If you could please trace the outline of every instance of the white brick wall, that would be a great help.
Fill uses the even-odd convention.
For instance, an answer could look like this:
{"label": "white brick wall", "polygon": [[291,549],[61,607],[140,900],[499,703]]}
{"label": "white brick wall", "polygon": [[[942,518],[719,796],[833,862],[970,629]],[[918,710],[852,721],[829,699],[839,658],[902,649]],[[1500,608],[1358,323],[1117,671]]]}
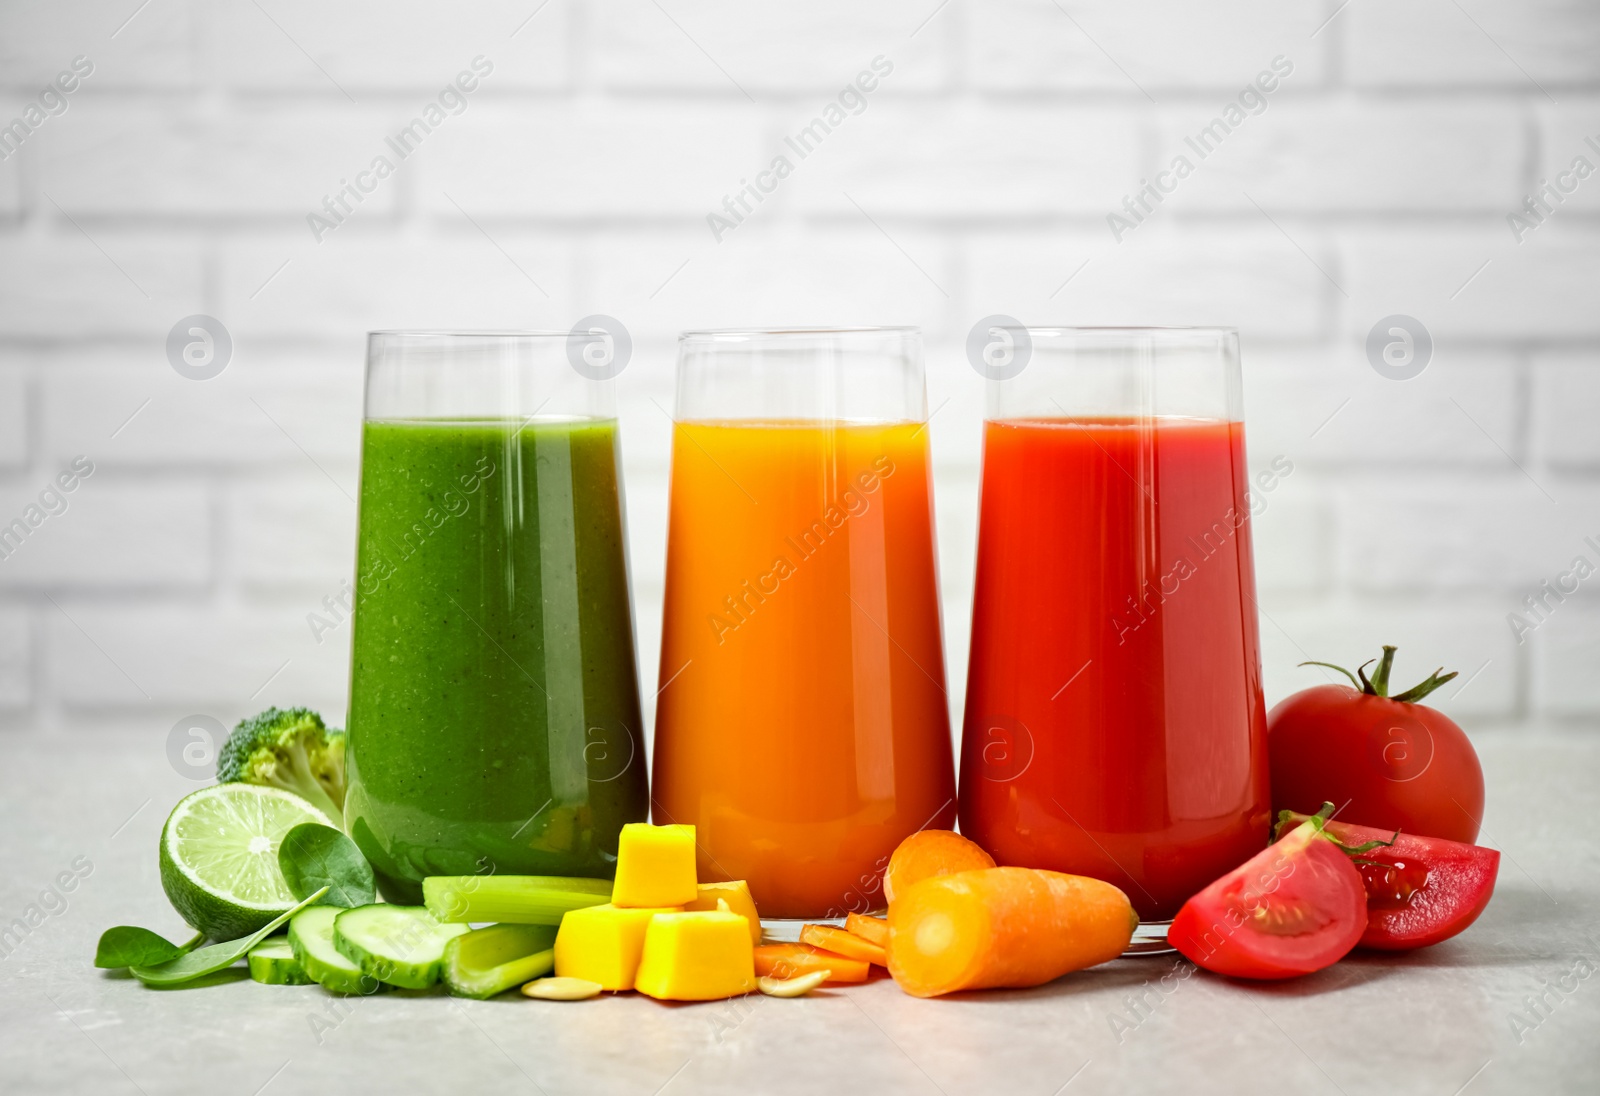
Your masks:
{"label": "white brick wall", "polygon": [[[637,342],[620,394],[641,662],[649,696],[659,645],[669,434],[674,332],[684,327],[773,323],[919,323],[926,331],[948,663],[957,703],[964,680],[974,555],[982,390],[960,347],[969,324],[989,312],[1067,323],[1235,323],[1243,332],[1251,458],[1295,462],[1256,526],[1269,700],[1322,678],[1303,658],[1358,662],[1397,641],[1405,680],[1445,663],[1463,672],[1439,702],[1476,729],[1600,719],[1600,587],[1580,590],[1519,645],[1505,619],[1600,532],[1600,175],[1589,179],[1520,244],[1505,221],[1530,192],[1600,140],[1600,6],[1578,0],[1132,2],[917,0],[734,3],[667,0],[212,4],[197,0],[59,5],[35,0],[0,10],[0,122],[13,117],[81,53],[95,73],[0,166],[0,521],[15,515],[77,454],[97,470],[0,571],[0,732],[130,724],[158,739],[178,716],[203,711],[229,722],[269,702],[309,701],[343,719],[349,627],[315,640],[304,618],[351,573],[363,334],[369,327],[558,327],[596,310],[623,318]],[[495,71],[346,222],[317,243],[304,218],[479,54]],[[745,223],[716,243],[704,219],[879,54],[895,69]],[[1295,70],[1145,223],[1117,243],[1105,218],[1281,54]],[[1368,366],[1362,342],[1375,320],[1396,312],[1420,317],[1437,339],[1433,364],[1412,382],[1385,381]],[[235,337],[234,361],[215,381],[182,380],[166,363],[163,340],[176,319],[199,311],[221,317]]]}
{"label": "white brick wall", "polygon": [[35,698],[33,686],[33,628],[29,613],[25,609],[9,606],[0,611],[0,711],[13,718],[26,718]]}
{"label": "white brick wall", "polygon": [[1491,87],[1526,93],[1531,79],[1559,97],[1562,91],[1594,84],[1596,51],[1600,46],[1600,11],[1584,0],[1529,0],[1456,5],[1452,0],[1411,0],[1403,4],[1354,4],[1338,19],[1346,20],[1343,56],[1351,84],[1360,87]]}
{"label": "white brick wall", "polygon": [[[74,588],[114,594],[151,589],[182,596],[205,593],[212,581],[212,521],[207,488],[203,483],[119,478],[104,467],[96,466],[95,473],[64,496],[66,508],[48,517],[3,561],[9,590]],[[37,500],[38,490],[11,490],[0,492],[0,509],[8,522]]]}
{"label": "white brick wall", "polygon": [[1595,471],[1600,465],[1600,429],[1595,428],[1600,419],[1600,369],[1596,369],[1596,353],[1591,350],[1585,352],[1555,352],[1535,356],[1533,364],[1534,403],[1530,427],[1536,460],[1576,471]]}
{"label": "white brick wall", "polygon": [[1318,0],[1226,0],[1201,4],[1139,0],[1109,5],[1070,0],[1059,5],[1050,0],[1002,0],[963,8],[961,26],[968,43],[969,75],[975,87],[1018,91],[1088,89],[1125,94],[1135,83],[1159,99],[1200,89],[1230,91],[1246,83],[1279,53],[1295,60],[1297,79],[1314,86],[1325,82],[1330,64],[1325,45],[1309,37],[1330,10]]}
{"label": "white brick wall", "polygon": [[433,0],[394,0],[381,6],[328,4],[312,0],[279,0],[265,4],[196,4],[196,19],[201,34],[195,67],[200,80],[208,84],[270,94],[292,90],[328,100],[328,94],[347,103],[339,89],[364,102],[370,93],[394,93],[402,103],[415,99],[418,107],[428,94],[448,82],[476,56],[483,55],[495,64],[493,85],[520,90],[558,90],[568,86],[571,76],[571,14],[578,5],[570,0],[553,0],[545,5],[508,0],[445,5]]}
{"label": "white brick wall", "polygon": [[725,95],[746,102],[738,87],[759,99],[771,94],[800,93],[807,99],[834,93],[880,53],[893,61],[895,69],[888,82],[901,91],[933,92],[948,86],[954,20],[932,20],[917,30],[935,6],[919,0],[884,0],[868,5],[855,0],[816,0],[807,4],[716,0],[654,4],[649,0],[603,0],[581,6],[587,21],[592,76],[579,81],[608,89],[650,93],[670,90]]}
{"label": "white brick wall", "polygon": [[[1503,211],[1519,203],[1524,162],[1522,109],[1489,96],[1461,96],[1450,102],[1398,100],[1377,111],[1368,99],[1306,96],[1296,69],[1269,98],[1263,113],[1245,120],[1182,186],[1180,200],[1185,208],[1255,212],[1252,199],[1272,213],[1405,212]],[[1230,100],[1223,94],[1164,111],[1159,133],[1159,167],[1166,167],[1172,156],[1187,153],[1192,162],[1199,157],[1183,140],[1201,132]]]}
{"label": "white brick wall", "polygon": [[7,368],[0,372],[0,468],[14,469],[27,467],[30,457],[30,420],[31,405],[29,380],[23,369]]}
{"label": "white brick wall", "polygon": [[[124,100],[67,113],[36,133],[41,191],[81,224],[113,218],[300,218],[379,152],[386,119],[380,111],[343,104],[321,104],[315,112],[286,112],[277,107],[241,102],[222,112],[206,100],[171,102],[152,112],[150,104]],[[398,188],[391,183],[365,198],[359,210],[363,220],[393,216]]]}

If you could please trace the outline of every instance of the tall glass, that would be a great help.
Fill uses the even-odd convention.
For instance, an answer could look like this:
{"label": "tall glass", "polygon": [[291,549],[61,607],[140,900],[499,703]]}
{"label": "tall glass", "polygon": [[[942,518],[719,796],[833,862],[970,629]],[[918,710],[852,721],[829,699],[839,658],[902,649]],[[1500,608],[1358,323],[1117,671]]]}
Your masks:
{"label": "tall glass", "polygon": [[898,842],[921,827],[953,824],[955,799],[942,643],[920,334],[915,328],[686,332],[679,343],[664,621],[655,743],[655,820],[697,825],[701,879],[747,879],[764,917],[825,918],[882,907],[881,874]]}
{"label": "tall glass", "polygon": [[1122,888],[1146,924],[1137,940],[1156,947],[1185,899],[1266,845],[1270,810],[1237,333],[1223,328],[1020,328],[1001,335],[1019,350],[1005,379],[989,380],[971,653],[962,749],[961,820],[963,830],[1002,862],[1099,877]]}
{"label": "tall glass", "polygon": [[509,873],[605,876],[612,873],[620,827],[648,816],[648,802],[612,382],[589,379],[572,366],[566,333],[467,334],[380,332],[369,335],[363,436],[349,717],[347,829],[376,869],[385,898],[415,903],[425,876]]}

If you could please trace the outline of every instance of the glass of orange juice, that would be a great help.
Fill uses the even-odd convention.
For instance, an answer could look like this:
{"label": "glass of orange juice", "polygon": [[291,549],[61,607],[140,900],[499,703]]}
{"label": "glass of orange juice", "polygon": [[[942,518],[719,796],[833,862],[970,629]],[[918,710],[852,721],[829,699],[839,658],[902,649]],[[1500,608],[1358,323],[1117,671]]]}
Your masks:
{"label": "glass of orange juice", "polygon": [[882,908],[881,875],[897,843],[922,827],[952,827],[956,810],[940,615],[921,338],[916,327],[685,332],[680,335],[653,789],[655,821],[696,824],[701,880],[746,879],[764,917],[819,919]]}

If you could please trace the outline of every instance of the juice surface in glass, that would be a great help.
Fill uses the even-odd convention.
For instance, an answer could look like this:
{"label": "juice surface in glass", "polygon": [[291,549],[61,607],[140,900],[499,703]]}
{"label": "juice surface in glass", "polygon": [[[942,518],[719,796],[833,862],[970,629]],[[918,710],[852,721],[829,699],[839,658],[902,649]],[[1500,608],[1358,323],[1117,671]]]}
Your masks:
{"label": "juice surface in glass", "polygon": [[986,421],[978,563],[962,761],[961,828],[1001,862],[1096,876],[1121,887],[1144,920],[1168,920],[1192,894],[1266,845],[1270,810],[1242,423],[1225,421],[1102,418]]}
{"label": "juice surface in glass", "polygon": [[347,828],[376,869],[386,898],[416,903],[425,875],[491,873],[609,876],[621,825],[647,817],[648,799],[613,421],[370,421],[364,426],[349,726]]}
{"label": "juice surface in glass", "polygon": [[951,826],[955,812],[925,424],[747,421],[679,422],[674,434],[665,615],[655,749],[655,821],[696,824],[701,880],[747,879],[764,918],[822,917],[882,907],[880,876],[899,840],[923,826]]}

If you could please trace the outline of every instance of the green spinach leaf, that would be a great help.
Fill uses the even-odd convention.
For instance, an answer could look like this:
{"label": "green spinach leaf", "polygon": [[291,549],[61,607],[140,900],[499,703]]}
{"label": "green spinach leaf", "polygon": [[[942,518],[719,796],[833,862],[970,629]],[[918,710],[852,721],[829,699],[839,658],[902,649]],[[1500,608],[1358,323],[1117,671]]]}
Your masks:
{"label": "green spinach leaf", "polygon": [[279,867],[290,890],[297,898],[303,898],[321,887],[327,892],[321,904],[351,908],[372,904],[376,894],[373,870],[352,840],[340,831],[317,823],[303,823],[290,830],[281,842],[278,855]]}
{"label": "green spinach leaf", "polygon": [[185,944],[174,944],[150,930],[135,926],[116,926],[105,931],[99,941],[94,962],[95,967],[106,969],[118,969],[134,966],[148,967],[161,964],[188,953],[204,941],[203,935],[198,934]]}
{"label": "green spinach leaf", "polygon": [[315,892],[250,936],[201,948],[162,963],[148,966],[138,965],[130,967],[131,973],[143,983],[154,986],[169,986],[180,985],[216,972],[232,965],[247,954],[249,950],[283,925],[295,914],[314,903],[324,895],[326,888]]}

